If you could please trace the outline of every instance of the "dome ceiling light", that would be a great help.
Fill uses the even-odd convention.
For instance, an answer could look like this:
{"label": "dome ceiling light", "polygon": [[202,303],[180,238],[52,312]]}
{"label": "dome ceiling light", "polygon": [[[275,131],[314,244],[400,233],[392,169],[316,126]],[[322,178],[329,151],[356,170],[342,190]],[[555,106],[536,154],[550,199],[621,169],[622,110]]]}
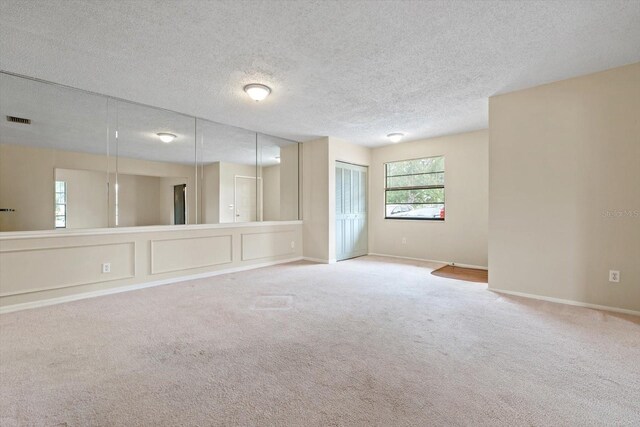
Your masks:
{"label": "dome ceiling light", "polygon": [[244,90],[253,100],[257,101],[261,101],[265,99],[271,93],[271,89],[266,85],[255,83],[244,86]]}
{"label": "dome ceiling light", "polygon": [[165,143],[169,143],[173,141],[176,137],[176,135],[170,133],[166,133],[162,132],[163,133],[157,133],[157,135],[160,139],[161,141]]}
{"label": "dome ceiling light", "polygon": [[387,135],[387,137],[391,142],[396,143],[400,141],[404,136],[404,134],[403,133],[399,133],[395,132],[397,133],[391,133]]}

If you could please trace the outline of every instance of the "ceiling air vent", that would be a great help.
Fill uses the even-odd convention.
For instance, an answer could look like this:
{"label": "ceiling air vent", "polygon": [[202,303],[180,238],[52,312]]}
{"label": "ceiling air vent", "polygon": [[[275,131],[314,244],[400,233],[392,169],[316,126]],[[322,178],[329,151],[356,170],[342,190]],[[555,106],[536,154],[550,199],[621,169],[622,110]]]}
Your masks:
{"label": "ceiling air vent", "polygon": [[19,117],[11,116],[7,116],[7,120],[8,122],[24,124],[31,124],[31,120],[29,119]]}

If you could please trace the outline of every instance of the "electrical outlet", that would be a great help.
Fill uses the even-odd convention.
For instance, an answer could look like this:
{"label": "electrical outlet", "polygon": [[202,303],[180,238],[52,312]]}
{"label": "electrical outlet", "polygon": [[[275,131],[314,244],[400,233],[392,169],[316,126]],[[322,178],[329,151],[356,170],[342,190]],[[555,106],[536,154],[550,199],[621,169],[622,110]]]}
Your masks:
{"label": "electrical outlet", "polygon": [[295,241],[291,241],[291,248],[294,249],[295,247]]}
{"label": "electrical outlet", "polygon": [[111,264],[109,263],[103,263],[102,266],[102,272],[103,274],[110,273],[111,271]]}
{"label": "electrical outlet", "polygon": [[402,244],[406,244],[407,243],[407,239],[408,238],[404,237],[402,239]]}
{"label": "electrical outlet", "polygon": [[609,280],[610,282],[619,283],[620,281],[620,272],[616,270],[610,270],[609,273]]}

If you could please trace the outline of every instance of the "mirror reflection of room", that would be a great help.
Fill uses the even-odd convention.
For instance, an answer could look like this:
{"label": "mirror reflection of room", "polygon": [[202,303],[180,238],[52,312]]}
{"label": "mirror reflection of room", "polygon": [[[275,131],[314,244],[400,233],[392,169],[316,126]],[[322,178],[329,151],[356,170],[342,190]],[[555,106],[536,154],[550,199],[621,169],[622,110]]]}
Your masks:
{"label": "mirror reflection of room", "polygon": [[[239,223],[259,221],[278,221],[298,219],[298,143],[204,120],[198,120],[197,129],[201,168],[201,205],[203,222],[211,224],[222,223]],[[281,179],[282,170],[285,174],[285,179]]]}
{"label": "mirror reflection of room", "polygon": [[73,223],[80,227],[108,227],[106,207],[108,163],[108,135],[107,130],[108,98],[0,73],[0,207],[13,210],[0,213],[0,231],[44,230],[58,228],[68,228],[73,222],[65,222],[65,216],[70,214],[66,209],[65,190],[61,184],[56,185],[55,169],[61,169],[93,172],[99,183],[92,190],[91,198],[100,199],[105,204],[99,215],[93,218],[78,218],[74,210]]}
{"label": "mirror reflection of room", "polygon": [[3,119],[0,123],[0,211],[0,231],[15,231],[194,224],[243,223],[259,221],[298,220],[298,146],[296,142],[181,114],[4,73],[0,73],[0,108]]}
{"label": "mirror reflection of room", "polygon": [[263,221],[281,221],[298,219],[298,202],[299,198],[298,175],[298,144],[284,139],[258,133],[258,142],[260,174],[263,181],[264,198],[262,217]]}

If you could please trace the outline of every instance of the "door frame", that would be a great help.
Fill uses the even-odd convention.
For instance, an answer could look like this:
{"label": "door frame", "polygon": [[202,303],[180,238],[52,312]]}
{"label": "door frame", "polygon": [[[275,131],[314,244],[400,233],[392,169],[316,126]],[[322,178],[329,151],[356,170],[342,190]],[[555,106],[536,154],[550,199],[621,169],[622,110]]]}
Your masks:
{"label": "door frame", "polygon": [[[173,203],[174,207],[173,212],[173,225],[184,225],[188,224],[187,197],[187,183],[182,184],[175,184],[171,187],[173,187]],[[175,195],[175,191],[176,187],[183,187],[182,197],[183,195],[183,208],[184,224],[176,224],[176,218],[175,214],[176,210]]]}
{"label": "door frame", "polygon": [[262,184],[262,177],[239,175],[234,175],[234,223],[238,222],[236,213],[237,211],[237,178],[252,179],[256,181],[256,219],[249,222],[262,221],[262,190],[261,192]]}
{"label": "door frame", "polygon": [[336,167],[341,164],[349,166],[353,166],[364,169],[366,175],[365,184],[365,210],[364,214],[366,234],[366,249],[364,253],[360,255],[351,256],[347,258],[338,259],[338,254],[337,223],[337,215],[335,203],[336,194],[332,197],[334,198],[333,221],[334,225],[333,236],[334,243],[333,244],[335,257],[329,262],[337,262],[367,255],[368,251],[369,235],[368,231],[369,219],[369,178],[370,166],[336,159],[333,166],[334,182],[334,186],[333,190],[335,193],[335,185],[337,181]]}

